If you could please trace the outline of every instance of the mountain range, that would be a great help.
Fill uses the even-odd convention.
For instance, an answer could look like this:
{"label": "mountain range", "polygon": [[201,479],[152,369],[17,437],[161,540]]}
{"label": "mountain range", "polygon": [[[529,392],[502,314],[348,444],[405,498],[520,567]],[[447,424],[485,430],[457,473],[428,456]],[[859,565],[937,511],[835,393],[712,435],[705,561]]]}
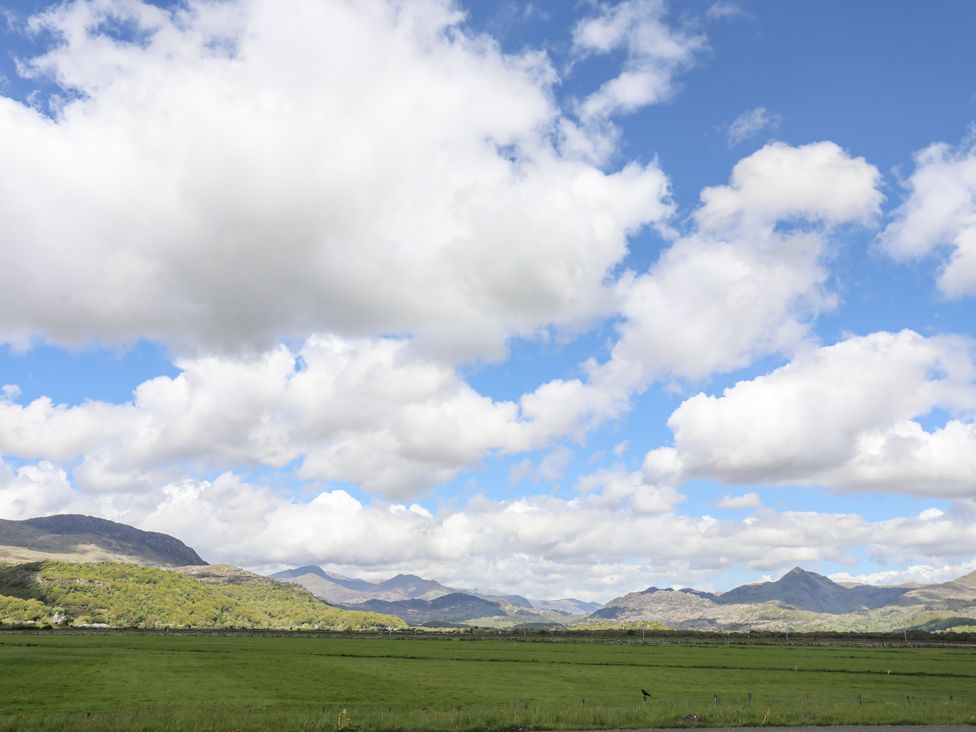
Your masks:
{"label": "mountain range", "polygon": [[[312,566],[297,567],[265,577],[224,565],[208,565],[192,548],[171,536],[89,516],[59,515],[16,521],[0,520],[0,563],[5,579],[0,591],[0,623],[28,616],[38,622],[57,613],[45,604],[61,597],[59,587],[74,587],[78,582],[103,586],[109,594],[91,598],[91,608],[112,605],[106,618],[139,617],[138,608],[164,607],[145,623],[165,625],[177,617],[191,624],[199,621],[199,610],[221,593],[235,609],[233,617],[255,628],[272,621],[259,611],[262,604],[285,608],[274,616],[295,626],[359,627],[368,616],[370,627],[409,625],[487,627],[549,626],[570,628],[655,627],[725,631],[767,630],[876,632],[912,629],[935,630],[976,630],[976,572],[943,584],[883,586],[834,582],[827,577],[796,567],[778,580],[744,585],[723,593],[652,587],[615,598],[604,606],[571,598],[544,600],[486,590],[455,588],[412,574],[400,574],[378,581],[347,577]],[[127,580],[140,572],[130,565],[143,565],[161,573],[148,583]],[[177,598],[192,595],[202,598],[184,613]],[[171,587],[165,598],[153,597],[151,587]],[[93,616],[89,609],[77,607],[78,618]],[[349,610],[371,615],[348,615]]]}
{"label": "mountain range", "polygon": [[275,577],[300,584],[320,597],[344,608],[386,613],[400,618],[412,625],[506,627],[553,625],[573,628],[656,627],[726,631],[841,630],[868,632],[920,628],[935,629],[976,627],[976,572],[948,583],[929,585],[880,586],[861,584],[844,585],[798,567],[777,580],[740,586],[721,594],[689,588],[667,589],[652,587],[616,598],[602,606],[573,599],[546,601],[453,588],[411,574],[374,582],[331,574],[318,567],[306,566],[278,573]]}
{"label": "mountain range", "polygon": [[553,600],[533,600],[517,595],[509,595],[488,591],[454,588],[410,574],[399,574],[387,579],[373,582],[329,573],[316,566],[304,566],[273,574],[274,578],[300,584],[321,599],[346,609],[387,613],[400,618],[413,625],[438,625],[443,627],[461,624],[473,624],[496,627],[511,627],[521,625],[565,625],[588,615],[601,607],[598,603],[590,603],[572,598]]}
{"label": "mountain range", "polygon": [[872,632],[915,628],[933,630],[976,627],[976,572],[948,583],[881,587],[857,584],[846,587],[818,574],[796,567],[778,580],[741,586],[722,594],[687,589],[675,590],[652,587],[613,599],[589,618],[588,622],[612,622],[623,625],[654,620],[670,628],[730,631],[765,630],[775,631],[790,630]]}

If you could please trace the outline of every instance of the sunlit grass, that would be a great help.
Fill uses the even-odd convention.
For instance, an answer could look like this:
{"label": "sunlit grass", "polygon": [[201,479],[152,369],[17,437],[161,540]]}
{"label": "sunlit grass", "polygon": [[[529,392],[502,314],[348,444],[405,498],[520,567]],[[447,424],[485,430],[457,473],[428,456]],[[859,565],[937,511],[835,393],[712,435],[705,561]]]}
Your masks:
{"label": "sunlit grass", "polygon": [[[0,635],[0,730],[158,730],[447,730],[588,729],[650,727],[863,724],[976,724],[976,650],[967,648],[885,648],[579,643],[539,643],[491,640],[117,636],[53,635]],[[640,688],[650,689],[653,698],[643,704]]]}

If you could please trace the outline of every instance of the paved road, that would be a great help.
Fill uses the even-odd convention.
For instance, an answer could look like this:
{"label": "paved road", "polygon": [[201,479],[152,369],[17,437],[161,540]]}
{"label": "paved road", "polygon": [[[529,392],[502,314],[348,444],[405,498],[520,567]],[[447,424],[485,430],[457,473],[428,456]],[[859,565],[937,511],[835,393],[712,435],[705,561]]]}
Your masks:
{"label": "paved road", "polygon": [[[703,729],[709,732],[854,732],[976,732],[976,726],[946,726],[928,725],[906,726],[810,726],[788,727],[757,727],[713,728],[697,727],[688,724],[688,729]],[[649,728],[638,730],[604,730],[600,732],[675,732],[675,729],[654,729]],[[576,730],[571,732],[592,732]]]}

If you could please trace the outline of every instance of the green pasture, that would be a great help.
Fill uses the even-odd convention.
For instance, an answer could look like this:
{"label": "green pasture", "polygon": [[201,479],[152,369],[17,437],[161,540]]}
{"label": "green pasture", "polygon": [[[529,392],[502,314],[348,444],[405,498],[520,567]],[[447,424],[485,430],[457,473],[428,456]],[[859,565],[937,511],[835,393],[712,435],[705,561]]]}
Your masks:
{"label": "green pasture", "polygon": [[[812,724],[976,724],[976,648],[823,647],[686,644],[633,644],[444,639],[59,635],[0,635],[0,730],[125,729],[236,730],[396,730],[563,729]],[[653,693],[650,702],[642,703],[642,687]]]}

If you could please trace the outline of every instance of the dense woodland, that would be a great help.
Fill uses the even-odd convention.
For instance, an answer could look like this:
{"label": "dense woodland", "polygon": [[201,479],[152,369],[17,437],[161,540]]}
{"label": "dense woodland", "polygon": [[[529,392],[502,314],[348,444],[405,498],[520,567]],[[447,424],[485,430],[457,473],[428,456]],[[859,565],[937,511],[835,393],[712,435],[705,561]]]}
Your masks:
{"label": "dense woodland", "polygon": [[340,610],[321,601],[302,588],[277,582],[236,582],[228,585],[206,582],[171,571],[128,564],[39,562],[17,565],[0,565],[0,624],[105,625],[116,627],[151,628],[201,627],[206,628],[278,628],[283,629],[314,628],[346,630],[404,627],[403,621],[383,614]]}

